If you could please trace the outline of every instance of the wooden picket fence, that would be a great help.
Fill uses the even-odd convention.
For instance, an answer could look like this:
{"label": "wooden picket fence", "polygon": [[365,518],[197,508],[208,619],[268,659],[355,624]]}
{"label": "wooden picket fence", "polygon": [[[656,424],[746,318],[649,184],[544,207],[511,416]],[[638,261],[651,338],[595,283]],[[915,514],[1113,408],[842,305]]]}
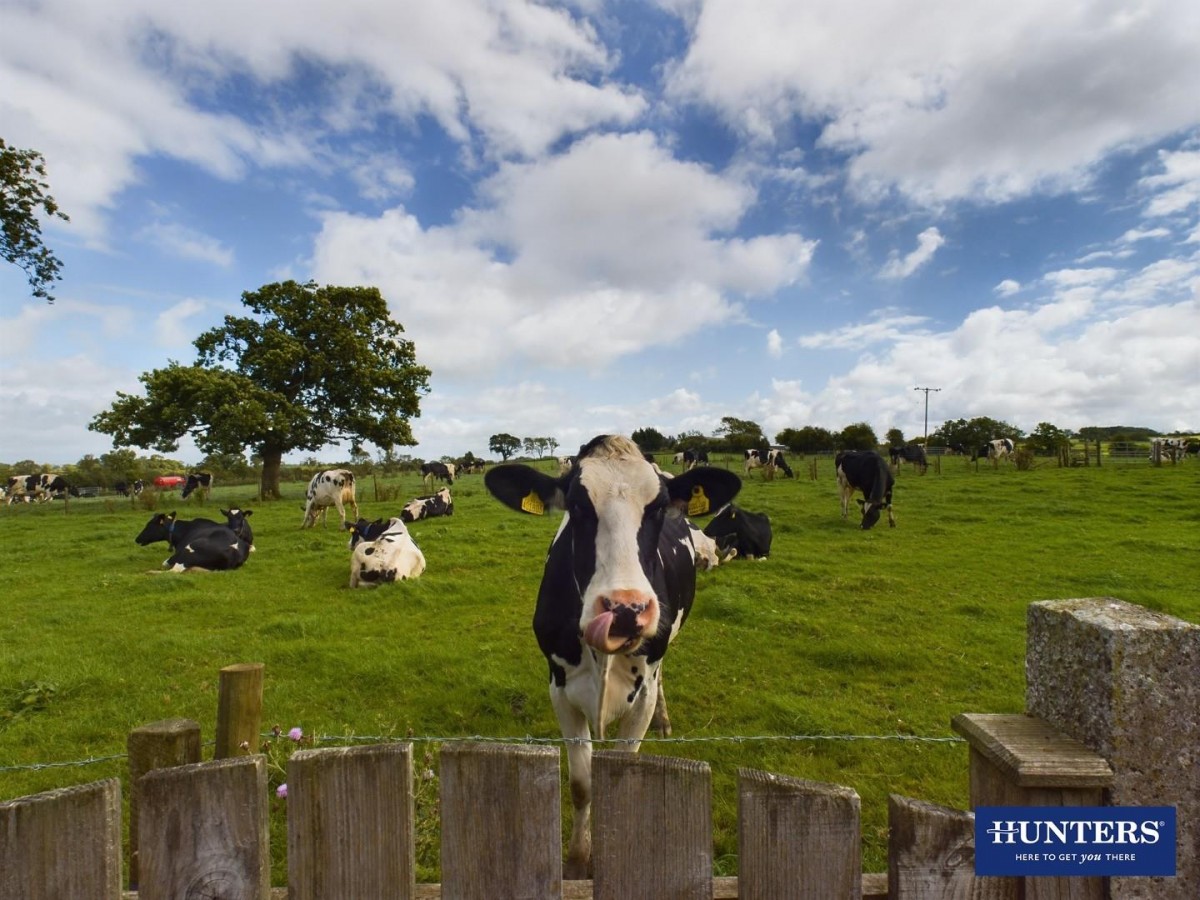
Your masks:
{"label": "wooden picket fence", "polygon": [[[965,900],[1017,900],[1021,898],[1097,900],[1118,896],[1103,878],[977,878],[974,873],[974,819],[971,813],[896,795],[889,797],[888,872],[862,873],[860,799],[855,790],[746,768],[738,772],[739,877],[713,876],[711,771],[702,761],[601,749],[593,754],[593,879],[563,882],[560,747],[482,742],[446,743],[440,752],[441,884],[416,884],[413,743],[407,742],[296,751],[287,767],[287,888],[270,887],[267,757],[248,753],[260,740],[255,704],[261,705],[262,666],[222,669],[216,760],[200,762],[199,726],[191,720],[167,720],[136,729],[130,737],[129,845],[122,854],[122,788],[116,777],[0,803],[0,900],[334,900],[564,898],[669,898]],[[1096,806],[1110,802],[1115,771],[1104,758],[1036,716],[962,714],[951,725],[968,743],[971,805]],[[1057,665],[1063,654],[1054,629],[1066,614],[1051,606],[1045,626],[1030,618],[1048,665]],[[1196,878],[1186,855],[1175,893],[1143,896],[1188,896]],[[1180,643],[1192,655],[1200,629],[1181,622]],[[1191,843],[1192,807],[1181,806],[1181,830]],[[1161,668],[1168,654],[1138,656]],[[1067,679],[1055,670],[1053,687],[1060,692]],[[1177,693],[1166,668],[1166,689]]]}

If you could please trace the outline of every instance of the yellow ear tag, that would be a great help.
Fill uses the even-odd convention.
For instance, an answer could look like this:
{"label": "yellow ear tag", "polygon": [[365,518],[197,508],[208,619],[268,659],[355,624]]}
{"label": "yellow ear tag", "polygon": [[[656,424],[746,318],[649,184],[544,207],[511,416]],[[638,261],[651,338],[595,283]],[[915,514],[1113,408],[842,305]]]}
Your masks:
{"label": "yellow ear tag", "polygon": [[692,495],[689,501],[687,511],[689,516],[703,515],[709,511],[711,505],[709,500],[703,490],[702,486],[697,485],[692,488]]}
{"label": "yellow ear tag", "polygon": [[540,516],[544,514],[544,505],[540,497],[532,490],[521,502],[521,509],[528,513]]}

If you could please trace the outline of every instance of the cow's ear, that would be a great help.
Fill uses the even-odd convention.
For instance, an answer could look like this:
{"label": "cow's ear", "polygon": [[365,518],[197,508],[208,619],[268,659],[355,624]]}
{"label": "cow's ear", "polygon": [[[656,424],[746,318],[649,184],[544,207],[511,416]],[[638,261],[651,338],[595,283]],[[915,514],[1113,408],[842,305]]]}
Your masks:
{"label": "cow's ear", "polygon": [[689,516],[701,516],[711,514],[735,498],[742,486],[741,479],[735,474],[726,470],[712,467],[699,467],[666,481],[668,493],[673,503],[684,509]]}
{"label": "cow's ear", "polygon": [[502,464],[491,469],[484,476],[485,486],[495,498],[514,510],[535,515],[543,515],[547,510],[564,508],[564,493],[559,480],[522,464]]}

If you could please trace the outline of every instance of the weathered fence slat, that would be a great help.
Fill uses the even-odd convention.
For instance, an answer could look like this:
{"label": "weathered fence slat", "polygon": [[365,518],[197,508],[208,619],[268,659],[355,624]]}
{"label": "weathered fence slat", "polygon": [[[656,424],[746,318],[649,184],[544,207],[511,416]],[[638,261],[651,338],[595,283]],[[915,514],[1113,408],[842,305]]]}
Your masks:
{"label": "weathered fence slat", "polygon": [[790,898],[826,898],[830,900],[861,900],[863,892],[861,867],[860,798],[851,788],[797,779],[749,769],[739,769],[739,900],[786,900]]}
{"label": "weathered fence slat", "polygon": [[262,712],[262,698],[264,675],[264,663],[249,663],[226,666],[220,670],[214,759],[222,759],[259,753]]}
{"label": "weathered fence slat", "polygon": [[312,900],[359,897],[381,900],[411,900],[415,894],[414,804],[412,785],[412,744],[397,744],[298,751],[291,756],[287,769],[288,866],[289,900]]}
{"label": "weathered fence slat", "polygon": [[888,900],[1018,900],[1019,879],[977,878],[974,874],[974,816],[969,813],[922,801],[891,795],[889,801]]}
{"label": "weathered fence slat", "polygon": [[[131,731],[127,741],[129,765],[129,783],[134,786],[142,776],[153,770],[201,762],[201,739],[199,723],[188,719],[176,718],[147,724]],[[132,789],[129,801],[128,883],[131,889],[137,889],[139,859],[137,849],[140,814],[137,791]]]}
{"label": "weathered fence slat", "polygon": [[684,759],[632,754],[624,751],[600,751],[593,755],[592,786],[594,897],[598,900],[626,900],[668,898],[707,900],[713,896],[711,801],[711,770],[706,763]]}
{"label": "weathered fence slat", "polygon": [[489,900],[500,897],[535,900],[562,896],[562,846],[560,800],[560,753],[557,748],[487,744],[444,745],[440,755],[440,778],[442,829],[441,857],[443,895],[461,900]]}
{"label": "weathered fence slat", "polygon": [[194,897],[219,897],[223,900],[268,900],[270,888],[266,760],[261,754],[154,771],[144,776],[137,785],[141,812],[139,843],[140,867],[140,900],[177,900]]}
{"label": "weathered fence slat", "polygon": [[49,791],[0,804],[0,900],[56,900],[60,898],[95,898],[99,900],[119,900],[121,893],[121,832],[120,781],[114,778],[85,785]]}

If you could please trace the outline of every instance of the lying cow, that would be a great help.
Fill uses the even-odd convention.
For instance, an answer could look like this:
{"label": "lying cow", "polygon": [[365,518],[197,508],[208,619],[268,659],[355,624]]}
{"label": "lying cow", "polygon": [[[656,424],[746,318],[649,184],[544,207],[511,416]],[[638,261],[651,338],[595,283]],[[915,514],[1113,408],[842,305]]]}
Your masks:
{"label": "lying cow", "polygon": [[349,586],[353,588],[360,587],[373,587],[380,584],[416,578],[422,574],[426,567],[425,557],[412,538],[400,517],[392,517],[383,530],[370,539],[361,539],[374,530],[364,529],[362,535],[355,535],[351,537],[352,550]]}
{"label": "lying cow", "polygon": [[882,509],[887,508],[889,527],[895,527],[895,520],[892,508],[892,496],[895,479],[887,463],[880,454],[874,451],[842,451],[835,456],[835,464],[841,499],[842,519],[848,518],[849,501],[856,490],[863,493],[864,499],[858,500],[862,512],[861,529],[870,529],[879,521]]}
{"label": "lying cow", "polygon": [[567,745],[569,776],[574,813],[564,878],[584,878],[590,864],[591,737],[603,738],[607,726],[616,722],[624,747],[636,752],[652,720],[662,734],[670,733],[660,669],[668,646],[688,616],[695,595],[696,567],[685,514],[701,515],[732,500],[742,485],[736,474],[701,466],[672,479],[661,478],[630,438],[601,435],[582,447],[568,473],[555,477],[532,467],[516,463],[495,466],[484,475],[485,485],[495,498],[513,510],[539,516],[550,510],[566,511],[546,557],[533,620],[534,633],[549,668],[551,702]]}
{"label": "lying cow", "polygon": [[773,535],[768,515],[749,511],[730,503],[721,509],[704,528],[704,534],[713,539],[721,552],[744,559],[761,560],[769,557]]}
{"label": "lying cow", "polygon": [[314,527],[320,515],[323,526],[327,526],[327,512],[329,507],[335,507],[340,517],[342,529],[346,527],[346,516],[345,505],[350,504],[353,508],[355,518],[359,517],[359,510],[355,496],[355,477],[352,471],[344,469],[331,469],[318,472],[312,477],[306,492],[306,504],[301,528]]}
{"label": "lying cow", "polygon": [[245,520],[251,510],[226,510],[227,523],[220,523],[207,519],[179,520],[175,513],[154,515],[135,539],[136,543],[143,546],[165,540],[171,548],[171,554],[163,564],[163,568],[178,572],[193,570],[229,570],[238,568],[245,562],[252,549],[252,536],[246,537],[249,527]]}
{"label": "lying cow", "polygon": [[441,516],[448,516],[453,514],[453,503],[449,487],[444,487],[434,494],[430,496],[416,498],[409,502],[401,511],[400,517],[402,521],[409,523],[423,519]]}

